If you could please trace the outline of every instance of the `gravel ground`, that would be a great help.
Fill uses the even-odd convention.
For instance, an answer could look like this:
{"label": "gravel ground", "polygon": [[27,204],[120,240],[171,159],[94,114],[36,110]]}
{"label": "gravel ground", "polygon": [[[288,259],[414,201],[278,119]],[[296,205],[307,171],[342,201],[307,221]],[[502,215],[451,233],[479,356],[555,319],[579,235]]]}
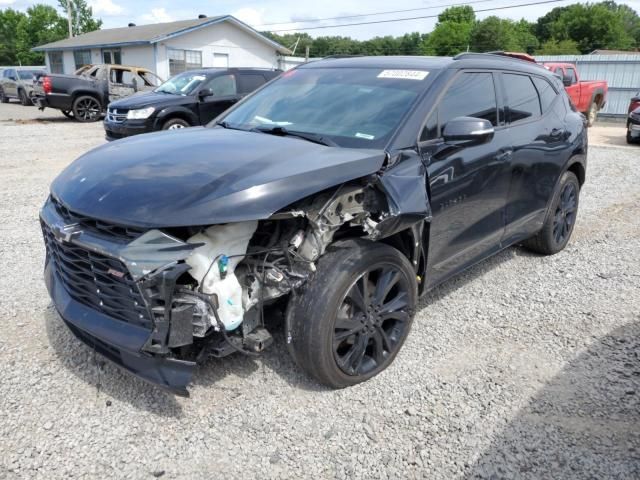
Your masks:
{"label": "gravel ground", "polygon": [[640,240],[640,149],[592,147],[576,232],[566,251],[552,257],[535,256],[520,248],[511,248],[433,291],[421,302],[411,335],[392,367],[367,383],[341,391],[330,391],[310,381],[292,364],[280,335],[268,353],[256,359],[238,356],[208,361],[196,374],[189,399],[173,397],[106,364],[69,333],[51,305],[42,280],[43,250],[36,215],[53,177],[78,154],[103,142],[101,124],[83,125],[68,121],[56,112],[41,113],[15,105],[0,105],[0,252],[2,268],[0,290],[0,478],[240,478],[599,478],[640,478]]}

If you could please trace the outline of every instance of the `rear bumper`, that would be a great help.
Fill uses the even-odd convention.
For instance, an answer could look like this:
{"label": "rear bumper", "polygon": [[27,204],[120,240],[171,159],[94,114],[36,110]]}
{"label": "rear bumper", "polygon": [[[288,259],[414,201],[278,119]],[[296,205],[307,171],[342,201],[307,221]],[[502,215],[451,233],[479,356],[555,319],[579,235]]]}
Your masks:
{"label": "rear bumper", "polygon": [[40,109],[49,108],[53,108],[61,110],[72,110],[72,100],[70,95],[62,94],[50,94],[45,96],[40,95],[36,95],[34,102]]}
{"label": "rear bumper", "polygon": [[45,267],[45,283],[58,312],[74,335],[84,343],[118,366],[142,379],[178,395],[188,396],[187,386],[192,377],[196,363],[145,354],[141,350],[151,334],[148,330],[114,319],[76,301],[66,292],[58,275],[51,266],[52,261],[48,261]]}

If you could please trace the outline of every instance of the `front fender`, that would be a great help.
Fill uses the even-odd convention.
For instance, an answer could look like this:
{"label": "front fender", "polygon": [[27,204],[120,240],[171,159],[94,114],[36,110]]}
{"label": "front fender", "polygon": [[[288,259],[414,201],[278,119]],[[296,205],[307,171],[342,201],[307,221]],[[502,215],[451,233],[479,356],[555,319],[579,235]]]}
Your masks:
{"label": "front fender", "polygon": [[169,106],[159,111],[156,117],[155,127],[157,127],[163,123],[168,119],[174,117],[179,117],[187,120],[193,127],[199,124],[198,118],[195,113],[187,108],[180,106]]}

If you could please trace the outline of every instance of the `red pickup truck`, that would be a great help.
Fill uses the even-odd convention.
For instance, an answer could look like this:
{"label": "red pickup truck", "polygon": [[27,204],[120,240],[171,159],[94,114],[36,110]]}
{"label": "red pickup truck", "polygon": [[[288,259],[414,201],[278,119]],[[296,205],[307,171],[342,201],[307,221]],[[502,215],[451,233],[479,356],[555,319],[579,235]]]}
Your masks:
{"label": "red pickup truck", "polygon": [[580,81],[578,75],[577,70],[574,64],[566,63],[548,63],[544,62],[544,67],[561,77],[566,90],[578,111],[582,112],[587,118],[589,126],[592,126],[596,119],[599,110],[605,106],[608,89],[607,81]]}

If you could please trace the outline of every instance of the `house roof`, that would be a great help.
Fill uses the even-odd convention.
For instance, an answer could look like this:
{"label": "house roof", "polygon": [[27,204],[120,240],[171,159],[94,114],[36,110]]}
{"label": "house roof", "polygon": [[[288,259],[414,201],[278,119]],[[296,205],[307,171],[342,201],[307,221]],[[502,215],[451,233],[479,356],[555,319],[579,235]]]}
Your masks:
{"label": "house roof", "polygon": [[194,31],[215,24],[225,22],[231,23],[260,40],[270,45],[282,54],[291,54],[289,50],[278,43],[261,34],[251,27],[230,15],[202,18],[164,23],[98,30],[70,38],[38,46],[31,50],[36,51],[67,50],[82,48],[123,46],[152,44]]}

